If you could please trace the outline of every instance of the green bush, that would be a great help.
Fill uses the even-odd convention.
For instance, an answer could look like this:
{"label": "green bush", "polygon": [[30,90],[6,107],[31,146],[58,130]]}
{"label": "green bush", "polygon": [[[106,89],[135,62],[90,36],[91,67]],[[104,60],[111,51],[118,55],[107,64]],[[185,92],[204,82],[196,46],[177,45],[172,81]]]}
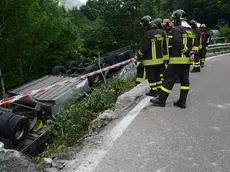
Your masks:
{"label": "green bush", "polygon": [[78,103],[68,105],[62,109],[60,113],[55,120],[55,123],[51,133],[51,136],[54,143],[50,144],[46,150],[40,157],[49,156],[60,151],[65,147],[74,145],[78,140],[88,132],[88,126],[90,122],[94,119],[102,112],[108,109],[113,109],[118,96],[136,86],[134,80],[113,79],[113,81],[93,89],[91,94],[87,95],[83,100]]}
{"label": "green bush", "polygon": [[224,37],[228,40],[226,41],[230,41],[230,29],[227,23],[225,26],[220,28],[220,36],[222,37]]}

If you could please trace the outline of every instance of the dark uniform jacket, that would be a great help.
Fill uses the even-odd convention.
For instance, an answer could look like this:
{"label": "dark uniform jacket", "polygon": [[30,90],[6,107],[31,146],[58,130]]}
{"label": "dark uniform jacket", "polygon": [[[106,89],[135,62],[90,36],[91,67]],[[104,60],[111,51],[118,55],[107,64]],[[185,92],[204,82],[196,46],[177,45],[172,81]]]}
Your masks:
{"label": "dark uniform jacket", "polygon": [[194,53],[197,53],[198,49],[197,45],[198,45],[197,41],[196,36],[192,31],[191,29],[182,26],[178,26],[174,28],[172,34],[173,38],[172,39],[172,52],[169,64],[192,64],[192,62],[189,57],[190,52],[194,51]]}
{"label": "dark uniform jacket", "polygon": [[197,27],[196,29],[192,29],[193,32],[195,33],[197,41],[198,41],[198,48],[201,49],[202,47],[201,33],[201,32],[200,28]]}
{"label": "dark uniform jacket", "polygon": [[211,37],[209,33],[210,32],[202,32],[201,34],[202,48],[206,48],[208,46],[211,39]]}
{"label": "dark uniform jacket", "polygon": [[150,28],[150,29],[146,31],[142,40],[140,44],[140,48],[138,52],[138,56],[141,60],[142,65],[144,66],[148,66],[159,65],[163,64],[163,49],[166,48],[166,39],[164,38],[164,34],[162,30],[155,28]]}

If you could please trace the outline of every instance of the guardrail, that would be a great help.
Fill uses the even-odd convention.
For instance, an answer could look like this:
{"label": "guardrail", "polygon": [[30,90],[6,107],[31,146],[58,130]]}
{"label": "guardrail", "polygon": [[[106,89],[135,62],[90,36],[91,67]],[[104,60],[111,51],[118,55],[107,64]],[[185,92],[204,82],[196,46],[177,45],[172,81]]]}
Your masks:
{"label": "guardrail", "polygon": [[230,48],[230,43],[222,43],[218,44],[212,44],[208,45],[208,50],[214,50],[219,49]]}
{"label": "guardrail", "polygon": [[214,44],[223,43],[227,43],[227,39],[224,37],[211,37],[211,41],[209,42],[212,42]]}

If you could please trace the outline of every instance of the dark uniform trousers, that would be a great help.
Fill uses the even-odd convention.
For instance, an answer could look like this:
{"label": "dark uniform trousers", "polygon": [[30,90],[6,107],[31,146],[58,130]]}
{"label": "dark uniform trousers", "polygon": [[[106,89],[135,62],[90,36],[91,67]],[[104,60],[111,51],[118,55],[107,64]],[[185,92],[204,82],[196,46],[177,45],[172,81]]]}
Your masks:
{"label": "dark uniform trousers", "polygon": [[201,56],[200,54],[200,50],[202,47],[201,43],[202,45],[201,37],[201,32],[199,28],[195,28],[197,29],[193,29],[193,32],[196,36],[197,41],[199,50],[197,54],[196,52],[194,63],[194,69],[195,71],[199,71],[200,69],[200,60]]}
{"label": "dark uniform trousers", "polygon": [[139,66],[138,64],[137,68],[136,83],[137,84],[138,84],[146,80],[147,78],[146,74],[146,70],[143,66]]}
{"label": "dark uniform trousers", "polygon": [[161,88],[161,85],[162,83],[160,75],[161,71],[162,65],[156,65],[152,66],[147,66],[145,67],[148,81],[149,83],[149,85],[152,91],[157,91],[158,89],[158,92]]}
{"label": "dark uniform trousers", "polygon": [[164,74],[165,79],[163,83],[161,88],[162,90],[162,95],[160,98],[164,101],[166,100],[178,78],[180,79],[181,86],[180,91],[181,89],[180,99],[178,100],[183,102],[185,101],[189,91],[190,82],[189,81],[189,77],[190,65],[184,64],[169,64]]}
{"label": "dark uniform trousers", "polygon": [[197,54],[195,56],[194,65],[195,69],[198,69],[199,71],[200,67],[200,60],[201,54],[201,50],[199,50]]}
{"label": "dark uniform trousers", "polygon": [[207,53],[206,47],[204,47],[199,51],[200,55],[200,61],[201,65],[204,65],[206,57],[206,51]]}
{"label": "dark uniform trousers", "polygon": [[202,42],[201,40],[202,44],[201,48],[200,52],[201,50],[200,54],[200,58],[201,66],[204,67],[205,60],[206,58],[206,54],[208,46],[210,40],[210,36],[208,32],[204,32],[206,33],[202,33],[201,38]]}

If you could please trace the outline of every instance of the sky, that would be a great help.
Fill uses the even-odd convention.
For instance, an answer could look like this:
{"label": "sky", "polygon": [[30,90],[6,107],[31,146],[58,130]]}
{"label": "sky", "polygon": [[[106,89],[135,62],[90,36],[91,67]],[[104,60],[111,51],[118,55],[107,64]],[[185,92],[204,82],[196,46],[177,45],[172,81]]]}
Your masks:
{"label": "sky", "polygon": [[85,4],[87,1],[88,0],[78,0],[81,2]]}
{"label": "sky", "polygon": [[68,9],[72,9],[72,8],[77,6],[78,8],[85,4],[87,4],[85,3],[89,0],[60,0],[58,1]]}

